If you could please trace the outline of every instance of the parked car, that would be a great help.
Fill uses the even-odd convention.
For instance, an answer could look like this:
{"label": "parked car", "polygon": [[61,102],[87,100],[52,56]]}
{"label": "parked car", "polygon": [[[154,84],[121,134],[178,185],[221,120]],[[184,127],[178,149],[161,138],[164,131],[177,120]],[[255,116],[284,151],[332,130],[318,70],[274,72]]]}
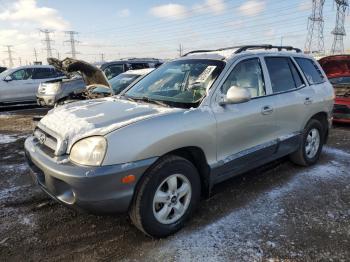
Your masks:
{"label": "parked car", "polygon": [[36,102],[36,93],[40,83],[46,81],[62,79],[64,75],[51,66],[41,66],[38,65],[34,66],[23,66],[5,70],[0,75],[0,103],[7,103],[30,102]]}
{"label": "parked car", "polygon": [[162,64],[163,62],[162,60],[154,58],[128,58],[130,59],[125,59],[116,61],[108,62],[100,64],[99,67],[104,73],[106,76],[108,80],[124,72],[131,70],[143,69],[148,68],[156,68]]}
{"label": "parked car", "polygon": [[0,67],[0,73],[6,70],[8,69],[5,67]]}
{"label": "parked car", "polygon": [[327,76],[334,88],[335,94],[335,101],[333,113],[333,121],[335,122],[350,123],[350,55],[334,55],[325,57],[319,60],[319,62]]}
{"label": "parked car", "polygon": [[[163,237],[178,231],[194,212],[202,196],[208,196],[213,186],[218,183],[288,154],[294,163],[304,166],[312,165],[317,162],[328,135],[334,98],[333,89],[322,69],[314,59],[304,54],[297,48],[266,45],[224,48],[210,51],[193,51],[178,59],[166,63],[126,89],[119,96],[71,103],[51,110],[39,123],[33,135],[25,140],[25,151],[35,180],[51,197],[68,206],[81,208],[93,212],[129,212],[132,222],[148,236]],[[274,48],[287,51],[273,52]]]}
{"label": "parked car", "polygon": [[56,81],[50,81],[40,84],[37,94],[37,103],[42,106],[51,106],[60,105],[79,100],[92,99],[115,95],[120,93],[125,88],[139,77],[148,73],[155,68],[140,69],[138,70],[130,70],[113,78],[108,81],[105,76],[102,70],[86,62],[69,58],[67,58],[62,61],[55,59],[50,59],[49,63],[62,72],[67,76],[67,79]]}

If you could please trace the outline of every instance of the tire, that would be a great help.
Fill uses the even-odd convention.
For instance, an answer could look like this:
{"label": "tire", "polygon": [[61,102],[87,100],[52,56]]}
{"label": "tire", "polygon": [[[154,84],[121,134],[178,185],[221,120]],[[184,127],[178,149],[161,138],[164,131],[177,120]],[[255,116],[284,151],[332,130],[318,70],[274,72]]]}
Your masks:
{"label": "tire", "polygon": [[[165,237],[174,233],[181,229],[192,214],[200,200],[201,185],[199,175],[197,170],[191,162],[181,157],[169,155],[159,160],[151,169],[147,171],[138,185],[129,211],[129,215],[134,225],[147,235],[158,238]],[[170,192],[177,187],[174,194]],[[157,193],[162,198],[156,198]],[[173,181],[176,181],[176,187],[174,185]],[[164,216],[161,215],[165,209]],[[182,195],[186,191],[187,195]],[[156,200],[161,199],[160,203]]]}
{"label": "tire", "polygon": [[320,156],[325,139],[326,130],[325,130],[320,121],[315,119],[311,119],[306,126],[303,134],[301,143],[299,149],[289,156],[292,162],[298,165],[305,166],[309,166],[315,164],[318,160]]}

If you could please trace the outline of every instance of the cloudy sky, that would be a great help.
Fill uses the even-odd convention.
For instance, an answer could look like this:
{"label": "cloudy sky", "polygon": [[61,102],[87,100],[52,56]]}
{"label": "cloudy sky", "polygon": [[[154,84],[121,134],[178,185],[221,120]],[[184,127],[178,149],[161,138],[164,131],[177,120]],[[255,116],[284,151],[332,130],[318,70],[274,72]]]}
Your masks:
{"label": "cloudy sky", "polygon": [[[127,1],[113,0],[94,1],[90,0],[0,0],[0,51],[6,51],[5,45],[12,45],[13,55],[16,64],[29,62],[34,60],[34,48],[36,49],[40,60],[46,60],[45,46],[41,40],[45,37],[39,32],[39,28],[53,30],[51,35],[52,41],[53,55],[62,57],[69,56],[70,46],[64,42],[68,38],[64,31],[71,30],[79,32],[77,36],[78,43],[76,47],[79,53],[78,58],[84,59],[91,62],[100,60],[102,52],[106,60],[116,59],[120,57],[155,57],[170,58],[178,56],[178,45],[182,44],[185,51],[189,51],[193,49],[214,48],[242,44],[263,43],[280,44],[282,39],[284,45],[292,45],[303,48],[306,34],[307,18],[311,11],[311,0],[247,0],[183,0],[179,1],[155,0],[131,0]],[[330,48],[333,37],[330,33],[335,23],[335,9],[331,0],[326,0],[324,9],[325,25],[324,35],[326,49]],[[0,52],[0,64],[8,63],[6,52]],[[346,39],[344,48],[350,48],[350,42]],[[350,24],[347,17],[346,30]]]}

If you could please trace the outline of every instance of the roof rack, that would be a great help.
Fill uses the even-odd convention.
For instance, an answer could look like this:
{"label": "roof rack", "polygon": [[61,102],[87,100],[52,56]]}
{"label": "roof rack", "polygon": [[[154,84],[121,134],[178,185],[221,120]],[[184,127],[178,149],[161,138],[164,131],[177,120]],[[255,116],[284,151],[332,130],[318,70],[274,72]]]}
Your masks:
{"label": "roof rack", "polygon": [[197,50],[191,51],[183,55],[184,56],[188,56],[186,55],[197,53],[214,52],[227,50],[234,49],[238,49],[233,53],[236,54],[241,53],[241,52],[249,50],[260,49],[268,50],[269,49],[277,49],[278,51],[282,51],[283,49],[289,51],[295,50],[297,53],[301,53],[302,52],[301,49],[292,47],[293,46],[274,46],[269,44],[265,44],[263,45],[252,45],[236,46],[223,48],[211,50]]}

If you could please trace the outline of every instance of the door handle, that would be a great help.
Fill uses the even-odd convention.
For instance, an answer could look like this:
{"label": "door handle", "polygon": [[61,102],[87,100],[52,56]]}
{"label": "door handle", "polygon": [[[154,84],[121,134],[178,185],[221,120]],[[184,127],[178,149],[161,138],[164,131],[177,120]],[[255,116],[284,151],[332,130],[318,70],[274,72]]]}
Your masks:
{"label": "door handle", "polygon": [[307,105],[311,104],[312,102],[312,98],[308,97],[306,97],[304,101],[304,104]]}
{"label": "door handle", "polygon": [[272,113],[273,112],[273,108],[270,106],[264,106],[261,111],[262,114],[264,115],[268,115]]}

